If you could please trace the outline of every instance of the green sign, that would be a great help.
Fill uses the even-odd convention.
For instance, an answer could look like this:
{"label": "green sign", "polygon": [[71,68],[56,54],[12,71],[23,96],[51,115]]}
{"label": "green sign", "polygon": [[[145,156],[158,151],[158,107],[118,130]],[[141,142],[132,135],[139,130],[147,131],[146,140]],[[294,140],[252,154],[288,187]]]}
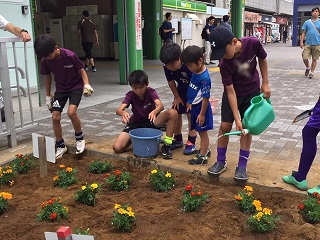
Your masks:
{"label": "green sign", "polygon": [[163,0],[163,7],[175,9],[180,10],[184,10],[196,12],[207,12],[207,5],[202,3],[193,2],[189,1],[175,0]]}

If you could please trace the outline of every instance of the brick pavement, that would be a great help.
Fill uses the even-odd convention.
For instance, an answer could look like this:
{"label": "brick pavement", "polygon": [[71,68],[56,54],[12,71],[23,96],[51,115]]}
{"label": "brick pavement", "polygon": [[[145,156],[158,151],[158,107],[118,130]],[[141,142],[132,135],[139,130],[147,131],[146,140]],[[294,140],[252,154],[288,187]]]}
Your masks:
{"label": "brick pavement", "polygon": [[[248,165],[249,182],[296,191],[293,187],[285,185],[281,179],[282,175],[289,174],[291,170],[297,168],[302,145],[301,132],[306,120],[292,124],[293,118],[302,111],[294,106],[313,105],[320,94],[317,88],[320,77],[316,70],[314,79],[310,80],[304,77],[304,68],[301,58],[301,49],[280,43],[265,46],[268,54],[269,79],[272,92],[271,101],[276,114],[276,118],[266,131],[259,135],[253,137],[250,159]],[[123,125],[115,112],[126,92],[122,92],[117,99],[79,109],[79,112],[87,142],[88,148],[112,154],[112,142],[122,129]],[[206,169],[215,162],[215,154],[217,134],[220,121],[220,103],[214,118],[214,130],[209,132],[211,147],[213,154],[209,160],[208,166],[189,166],[186,162],[190,157],[182,155],[182,149],[173,151],[174,159],[169,161],[157,158],[158,163],[188,171],[199,170],[206,176]],[[35,132],[49,136],[53,136],[50,118],[38,120],[39,126],[35,129],[30,129],[19,133],[17,137],[19,142],[18,151],[22,151],[24,145],[26,150],[30,151],[31,132]],[[231,136],[227,154],[228,168],[226,172],[221,175],[221,179],[232,179],[237,162],[239,147],[239,137]],[[153,81],[165,81],[161,66],[158,62],[151,62],[145,61],[145,70],[149,75],[151,88]],[[210,65],[209,69],[212,80],[212,95],[221,99],[222,89],[221,78],[217,68]],[[74,144],[74,135],[71,122],[64,113],[62,120],[63,134],[68,144]],[[319,155],[316,159],[308,176],[309,185],[312,186],[320,182],[320,170]],[[172,96],[170,89],[165,85],[157,87],[157,91],[166,108],[170,107]],[[184,118],[183,127],[183,137],[187,137],[187,125],[186,118]],[[120,156],[132,156],[132,152],[128,151]],[[5,145],[5,139],[0,139],[1,146]],[[14,149],[2,151],[10,151],[14,153]],[[104,71],[100,66],[99,71]]]}

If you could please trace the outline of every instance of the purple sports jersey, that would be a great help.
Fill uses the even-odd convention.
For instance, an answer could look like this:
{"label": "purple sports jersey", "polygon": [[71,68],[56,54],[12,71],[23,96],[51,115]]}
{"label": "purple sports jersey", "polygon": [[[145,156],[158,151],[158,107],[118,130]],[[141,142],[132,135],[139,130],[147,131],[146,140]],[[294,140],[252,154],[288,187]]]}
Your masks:
{"label": "purple sports jersey", "polygon": [[242,43],[242,49],[241,54],[238,58],[228,59],[220,59],[220,71],[222,78],[222,82],[224,86],[228,86],[232,84],[235,90],[237,96],[244,96],[248,95],[252,93],[256,90],[260,88],[260,81],[259,74],[256,68],[257,66],[257,62],[256,58],[264,59],[268,56],[258,38],[254,37],[246,37],[239,39]]}
{"label": "purple sports jersey", "polygon": [[320,129],[320,100],[319,100],[314,107],[312,114],[310,117],[309,121],[307,123],[308,126],[313,127],[319,129]]}
{"label": "purple sports jersey", "polygon": [[156,106],[154,101],[159,98],[157,93],[155,89],[148,87],[147,88],[145,98],[141,100],[133,91],[128,91],[122,103],[124,104],[131,105],[132,107],[132,113],[133,113],[129,120],[130,123],[141,123],[149,121],[148,116],[150,112],[154,110]]}
{"label": "purple sports jersey", "polygon": [[188,69],[186,65],[182,64],[180,69],[176,70],[177,71],[172,71],[163,65],[164,72],[168,82],[174,80],[177,84],[177,89],[180,97],[183,101],[185,104],[187,101],[187,97],[186,95],[192,75],[192,72]]}
{"label": "purple sports jersey", "polygon": [[52,72],[54,74],[54,78],[56,90],[56,92],[67,92],[72,90],[77,89],[83,88],[84,84],[81,76],[78,71],[83,68],[84,64],[80,60],[75,53],[67,49],[61,48],[60,49],[61,54],[60,57],[55,59],[49,60],[45,58],[41,58],[41,69],[40,73],[43,75],[47,75]]}

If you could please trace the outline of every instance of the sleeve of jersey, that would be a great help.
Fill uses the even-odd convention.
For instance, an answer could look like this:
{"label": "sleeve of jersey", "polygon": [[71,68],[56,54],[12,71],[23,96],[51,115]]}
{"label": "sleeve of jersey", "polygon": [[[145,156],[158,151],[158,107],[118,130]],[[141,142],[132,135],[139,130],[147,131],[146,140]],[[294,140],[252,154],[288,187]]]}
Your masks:
{"label": "sleeve of jersey", "polygon": [[166,79],[168,80],[166,81],[170,81],[174,80],[170,71],[171,70],[168,70],[164,65],[163,67]]}
{"label": "sleeve of jersey", "polygon": [[258,58],[263,59],[265,59],[267,56],[267,54],[263,46],[260,41],[256,38],[254,38],[255,43],[254,41],[254,43],[255,47],[253,48],[257,49],[256,53]]}
{"label": "sleeve of jersey", "polygon": [[127,92],[125,97],[122,103],[123,104],[127,104],[127,107],[129,107],[132,102],[132,97],[133,93],[130,91],[128,92]]}
{"label": "sleeve of jersey", "polygon": [[201,83],[201,96],[204,98],[209,98],[210,96],[211,82],[210,77],[207,73],[207,76],[205,76]]}
{"label": "sleeve of jersey", "polygon": [[158,98],[159,100],[159,97],[155,89],[150,88],[150,93],[153,101],[157,100]]}
{"label": "sleeve of jersey", "polygon": [[47,75],[51,73],[51,71],[47,66],[45,62],[44,57],[41,61],[40,72],[42,75]]}
{"label": "sleeve of jersey", "polygon": [[78,57],[76,54],[74,54],[70,56],[70,59],[74,65],[77,70],[79,70],[83,68],[84,68],[84,64],[83,63]]}

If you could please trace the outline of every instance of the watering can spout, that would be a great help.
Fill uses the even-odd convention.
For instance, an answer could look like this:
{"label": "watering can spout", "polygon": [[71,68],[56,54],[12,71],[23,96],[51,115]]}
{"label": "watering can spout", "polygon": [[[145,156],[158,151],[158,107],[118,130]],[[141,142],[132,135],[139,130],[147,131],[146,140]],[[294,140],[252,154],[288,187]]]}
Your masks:
{"label": "watering can spout", "polygon": [[249,130],[247,129],[243,129],[243,131],[236,131],[223,134],[223,136],[238,135],[244,134],[245,135],[249,133]]}

